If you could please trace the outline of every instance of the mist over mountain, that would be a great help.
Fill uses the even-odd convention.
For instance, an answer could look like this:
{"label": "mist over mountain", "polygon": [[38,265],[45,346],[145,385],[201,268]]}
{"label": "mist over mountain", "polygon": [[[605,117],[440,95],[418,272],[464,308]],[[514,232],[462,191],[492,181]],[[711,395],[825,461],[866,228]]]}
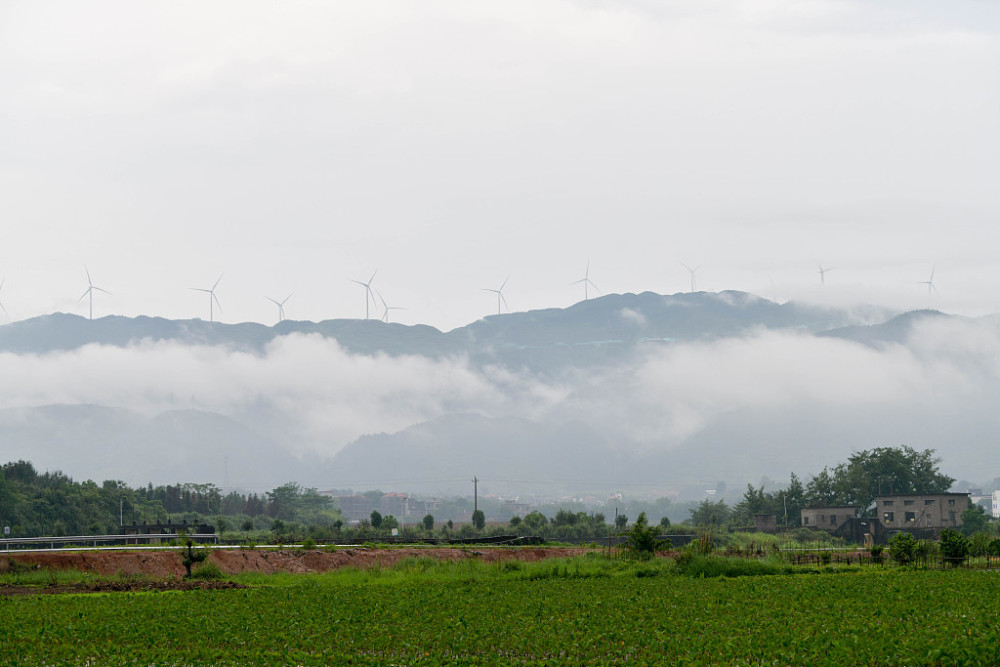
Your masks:
{"label": "mist over mountain", "polygon": [[114,317],[92,320],[57,313],[0,327],[0,451],[5,459],[28,458],[44,469],[60,469],[75,477],[124,480],[133,484],[192,481],[263,490],[291,480],[322,488],[389,488],[427,492],[465,492],[473,474],[502,493],[650,488],[666,492],[688,485],[814,473],[861,448],[902,444],[939,450],[946,473],[968,478],[997,476],[984,470],[1000,429],[994,407],[1000,397],[1000,331],[994,318],[971,320],[926,310],[898,315],[871,308],[846,310],[791,303],[779,304],[742,292],[661,295],[649,292],[598,297],[570,307],[491,316],[450,331],[369,320],[285,321],[276,326]]}

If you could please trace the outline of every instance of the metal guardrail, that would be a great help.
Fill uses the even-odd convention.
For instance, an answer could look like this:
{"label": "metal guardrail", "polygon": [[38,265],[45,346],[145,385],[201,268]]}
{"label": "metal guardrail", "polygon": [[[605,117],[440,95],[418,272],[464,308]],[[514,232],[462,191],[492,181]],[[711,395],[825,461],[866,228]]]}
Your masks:
{"label": "metal guardrail", "polygon": [[189,539],[193,541],[218,543],[218,535],[213,533],[199,533],[182,535],[175,533],[155,533],[151,534],[65,536],[57,537],[0,538],[0,545],[5,551],[31,549],[44,549],[46,544],[51,549],[55,549],[57,545],[79,545],[96,547],[100,545],[116,544],[125,545],[151,544],[180,539]]}

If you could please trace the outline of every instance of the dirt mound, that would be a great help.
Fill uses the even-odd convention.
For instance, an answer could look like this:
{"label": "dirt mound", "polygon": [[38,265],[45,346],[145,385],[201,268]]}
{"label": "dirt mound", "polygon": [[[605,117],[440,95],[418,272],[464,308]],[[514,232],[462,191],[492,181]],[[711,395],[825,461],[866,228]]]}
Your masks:
{"label": "dirt mound", "polygon": [[[283,572],[301,573],[322,572],[347,567],[367,568],[373,566],[388,566],[410,557],[426,557],[453,561],[474,558],[487,562],[514,560],[535,561],[548,558],[580,555],[591,550],[580,548],[556,548],[548,547],[515,549],[483,547],[475,548],[368,548],[358,547],[331,551],[313,550],[214,548],[209,559],[225,573],[256,572],[268,573]],[[71,569],[103,575],[146,575],[152,577],[181,577],[186,573],[179,551],[139,551],[115,551],[10,553],[7,557],[0,556],[0,573],[19,567],[31,567],[56,570]]]}

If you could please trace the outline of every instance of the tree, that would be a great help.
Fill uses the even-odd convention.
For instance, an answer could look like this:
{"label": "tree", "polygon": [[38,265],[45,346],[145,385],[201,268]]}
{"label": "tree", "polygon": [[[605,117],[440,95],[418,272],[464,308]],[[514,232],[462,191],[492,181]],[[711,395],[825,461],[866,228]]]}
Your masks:
{"label": "tree", "polygon": [[381,523],[381,528],[390,531],[398,528],[399,524],[397,519],[392,515],[388,515],[383,517]]}
{"label": "tree", "polygon": [[648,560],[653,556],[657,548],[661,548],[662,544],[658,537],[659,529],[653,526],[649,526],[645,512],[640,512],[632,528],[622,534],[625,538],[624,548],[629,557],[640,560]]}
{"label": "tree", "polygon": [[382,527],[383,519],[382,515],[376,510],[373,510],[370,515],[370,521],[372,528],[377,530]]}
{"label": "tree", "polygon": [[659,523],[660,529],[664,531],[670,528],[671,523],[668,517],[662,516]]}
{"label": "tree", "polygon": [[970,540],[955,530],[947,528],[941,531],[940,538],[940,545],[941,553],[945,562],[954,566],[957,566],[964,562],[968,556],[971,549]]}
{"label": "tree", "polygon": [[428,531],[432,531],[434,527],[434,516],[428,513],[422,520],[423,527]]}
{"label": "tree", "polygon": [[485,525],[485,515],[483,511],[478,509],[473,512],[471,519],[472,523],[476,530],[482,530]]}
{"label": "tree", "polygon": [[615,519],[615,525],[617,529],[621,530],[625,528],[628,524],[628,520],[627,516],[623,514],[618,514]]}
{"label": "tree", "polygon": [[691,510],[691,522],[696,525],[701,526],[715,526],[723,524],[729,518],[730,510],[723,499],[717,502],[713,502],[706,498],[696,508]]}
{"label": "tree", "polygon": [[990,520],[981,506],[977,504],[970,503],[968,508],[961,514],[962,524],[960,528],[962,534],[966,536],[970,536],[976,533],[987,532],[989,529],[989,524]]}
{"label": "tree", "polygon": [[911,563],[915,560],[918,544],[914,537],[909,532],[899,532],[890,540],[888,550],[894,561],[901,565],[906,565]]}
{"label": "tree", "polygon": [[947,492],[955,480],[938,472],[939,458],[934,456],[934,450],[917,451],[906,445],[898,447],[880,447],[851,454],[846,463],[841,463],[831,471],[825,469],[811,480],[807,488],[807,500],[814,504],[839,505],[855,505],[866,511],[873,507],[876,496],[888,494],[934,494]]}

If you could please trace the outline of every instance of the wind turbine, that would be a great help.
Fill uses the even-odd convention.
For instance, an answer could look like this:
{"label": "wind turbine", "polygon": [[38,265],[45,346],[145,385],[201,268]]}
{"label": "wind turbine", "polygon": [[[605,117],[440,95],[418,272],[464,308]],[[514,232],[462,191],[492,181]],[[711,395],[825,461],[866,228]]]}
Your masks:
{"label": "wind turbine", "polygon": [[934,275],[936,266],[932,268],[929,279],[926,281],[918,281],[918,284],[926,284],[928,287],[928,295],[937,290],[936,289],[933,280]]}
{"label": "wind turbine", "polygon": [[690,274],[690,292],[693,293],[696,291],[696,286],[695,275],[698,270],[704,266],[704,263],[701,264],[694,268],[693,269],[684,263],[683,262],[679,262]]}
{"label": "wind turbine", "polygon": [[220,309],[220,312],[222,312],[221,304],[215,294],[215,290],[221,281],[223,274],[221,274],[211,289],[199,288],[191,288],[192,290],[204,292],[209,294],[210,312],[210,322],[214,322],[214,305],[218,305]]}
{"label": "wind turbine", "polygon": [[365,282],[354,280],[351,281],[364,287],[365,288],[366,306],[366,315],[365,319],[369,320],[369,297],[371,297],[371,301],[374,302],[374,296],[372,293],[371,285],[373,281],[378,269],[373,273],[369,281]]}
{"label": "wind turbine", "polygon": [[[0,308],[8,318],[9,320],[9,314],[6,310],[2,302],[0,302]],[[5,282],[5,277],[1,278],[0,279],[0,290],[2,290],[4,282]]]}
{"label": "wind turbine", "polygon": [[388,306],[384,299],[377,289],[375,291],[384,308],[382,317],[382,321],[389,324],[389,310],[399,310],[406,309],[402,307]]}
{"label": "wind turbine", "polygon": [[279,318],[278,322],[285,320],[284,308],[284,304],[291,298],[292,294],[289,294],[285,299],[280,302],[270,297],[264,297],[273,303],[278,307],[279,313]]}
{"label": "wind turbine", "polygon": [[825,273],[831,271],[835,269],[835,267],[824,268],[822,265],[818,265],[818,271],[821,280],[821,284],[825,284]]}
{"label": "wind turbine", "polygon": [[600,293],[600,289],[589,279],[589,259],[586,267],[585,276],[581,279],[573,282],[569,285],[574,285],[582,283],[584,285],[585,293],[585,300],[589,300],[588,286],[593,286]]}
{"label": "wind turbine", "polygon": [[509,307],[504,296],[502,292],[506,284],[509,279],[510,275],[503,281],[503,282],[499,289],[481,288],[485,291],[493,292],[497,294],[498,311],[498,315],[501,314],[501,303],[507,307],[508,312],[510,311]]}
{"label": "wind turbine", "polygon": [[88,288],[79,299],[82,300],[89,295],[89,320],[93,319],[93,291],[99,291],[110,295],[110,293],[103,289],[94,285],[88,270],[85,265],[85,270],[87,274],[88,282]]}

